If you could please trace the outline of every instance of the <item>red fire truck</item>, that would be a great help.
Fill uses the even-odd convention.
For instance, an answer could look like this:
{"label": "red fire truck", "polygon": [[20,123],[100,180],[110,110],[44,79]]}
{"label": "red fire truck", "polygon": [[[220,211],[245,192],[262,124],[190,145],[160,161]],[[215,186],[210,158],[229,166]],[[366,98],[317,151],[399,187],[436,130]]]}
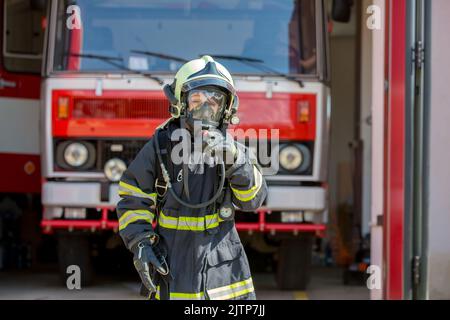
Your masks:
{"label": "red fire truck", "polygon": [[0,71],[0,162],[4,172],[0,184],[0,192],[8,193],[13,200],[17,194],[40,192],[43,210],[41,225],[43,232],[57,235],[59,243],[59,258],[62,274],[70,264],[80,265],[84,283],[90,280],[90,242],[86,237],[98,235],[114,237],[118,227],[115,209],[117,199],[117,183],[122,172],[153,133],[156,127],[168,118],[168,104],[162,92],[162,85],[171,82],[176,71],[184,62],[208,53],[227,67],[233,74],[240,99],[240,129],[278,129],[280,146],[270,151],[279,155],[279,169],[276,175],[266,175],[269,192],[263,208],[254,214],[245,213],[237,214],[236,225],[244,241],[256,249],[274,253],[278,262],[278,283],[281,288],[305,288],[309,277],[308,272],[314,236],[323,234],[327,200],[327,157],[330,113],[327,17],[324,0],[259,0],[241,1],[195,0],[153,1],[131,0],[52,0],[4,0],[1,7],[3,11],[2,56]]}

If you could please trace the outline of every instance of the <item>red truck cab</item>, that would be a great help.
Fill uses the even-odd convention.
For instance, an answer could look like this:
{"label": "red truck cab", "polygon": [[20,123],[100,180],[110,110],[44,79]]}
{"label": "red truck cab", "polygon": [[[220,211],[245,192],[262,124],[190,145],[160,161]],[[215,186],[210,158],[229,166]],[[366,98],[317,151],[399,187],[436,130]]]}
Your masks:
{"label": "red truck cab", "polygon": [[[39,21],[45,33],[41,56],[43,60],[40,95],[33,96],[40,101],[39,118],[34,118],[33,125],[40,124],[38,133],[30,138],[40,140],[41,196],[44,213],[41,225],[44,232],[58,234],[61,247],[72,249],[59,251],[62,266],[89,260],[89,244],[85,236],[117,232],[116,204],[118,200],[117,184],[123,171],[161,123],[169,117],[168,104],[162,92],[163,85],[172,82],[175,73],[184,62],[207,53],[226,66],[233,76],[240,101],[238,114],[241,120],[235,138],[245,139],[258,156],[268,184],[268,195],[263,207],[255,214],[243,213],[236,216],[236,226],[242,233],[242,240],[253,244],[270,236],[279,242],[279,285],[285,288],[307,286],[307,274],[291,279],[286,276],[292,268],[307,268],[312,246],[312,238],[325,230],[327,206],[327,170],[330,106],[329,89],[327,21],[324,1],[241,1],[225,2],[213,0],[154,2],[136,0],[100,1],[80,0],[74,1],[33,1],[45,14]],[[257,147],[262,140],[267,140],[265,151]],[[16,16],[7,12],[6,17],[15,20]],[[24,75],[21,81],[28,81]]]}

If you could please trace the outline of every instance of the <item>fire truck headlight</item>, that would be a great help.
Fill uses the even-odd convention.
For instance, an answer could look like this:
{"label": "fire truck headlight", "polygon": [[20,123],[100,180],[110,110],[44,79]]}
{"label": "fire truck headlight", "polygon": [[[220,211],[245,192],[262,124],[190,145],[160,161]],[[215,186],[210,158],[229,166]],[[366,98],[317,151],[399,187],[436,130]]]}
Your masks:
{"label": "fire truck headlight", "polygon": [[285,147],[281,149],[279,157],[280,165],[281,165],[283,169],[290,171],[294,171],[298,169],[302,163],[303,159],[303,156],[301,152],[296,146],[291,146],[291,145]]}
{"label": "fire truck headlight", "polygon": [[279,159],[281,167],[286,171],[299,173],[305,171],[310,167],[311,159],[311,154],[308,148],[304,145],[300,144],[294,145],[288,145],[281,148],[279,155]]}
{"label": "fire truck headlight", "polygon": [[127,168],[125,163],[122,159],[114,158],[107,161],[104,167],[104,171],[105,175],[110,181],[115,182],[119,181],[121,178],[123,173]]}
{"label": "fire truck headlight", "polygon": [[91,169],[95,165],[96,155],[96,150],[93,144],[89,142],[85,141],[61,141],[56,146],[56,161],[55,163],[57,167],[69,170],[74,170],[74,169],[78,171]]}
{"label": "fire truck headlight", "polygon": [[87,146],[81,143],[77,142],[67,145],[67,146],[64,151],[64,159],[66,163],[72,167],[77,167],[75,168],[81,167],[87,163],[89,156],[89,152]]}

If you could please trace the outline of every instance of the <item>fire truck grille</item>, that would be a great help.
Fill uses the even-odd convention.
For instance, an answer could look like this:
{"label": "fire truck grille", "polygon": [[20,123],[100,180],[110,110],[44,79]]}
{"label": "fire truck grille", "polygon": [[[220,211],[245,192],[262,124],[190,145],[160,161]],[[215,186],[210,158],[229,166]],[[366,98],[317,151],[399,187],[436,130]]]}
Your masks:
{"label": "fire truck grille", "polygon": [[271,153],[272,151],[270,142],[266,143],[262,143],[258,145],[256,142],[251,143],[248,138],[243,141],[239,141],[242,143],[248,148],[250,149],[252,153],[252,157],[256,157],[257,160],[260,166],[264,168],[269,168],[271,165]]}
{"label": "fire truck grille", "polygon": [[[87,140],[86,142],[94,146],[96,150],[95,163],[92,167],[84,169],[80,171],[90,171],[103,172],[106,162],[114,158],[118,158],[124,161],[128,167],[132,161],[148,141],[150,137],[148,139],[110,140]],[[278,164],[271,162],[278,159],[272,157],[271,143],[255,145],[246,140],[242,142],[253,151],[253,160],[255,155],[261,168],[266,169],[266,174],[289,175],[295,174],[308,175],[312,175],[312,162],[314,158],[313,152],[314,148],[313,142],[302,142],[301,144],[308,148],[311,152],[310,157],[310,164],[300,172],[290,172],[285,170]],[[58,171],[65,171],[64,166],[60,163],[65,161],[58,159],[57,153],[55,153],[55,169]],[[66,140],[55,140],[54,145],[55,151]],[[281,142],[281,146],[287,143]]]}
{"label": "fire truck grille", "polygon": [[102,171],[106,162],[113,158],[119,158],[125,161],[126,165],[128,166],[148,140],[117,140],[113,141],[99,141],[99,147],[100,153],[98,161],[99,169]]}
{"label": "fire truck grille", "polygon": [[72,117],[76,119],[96,118],[97,119],[165,119],[169,117],[168,104],[165,99],[145,98],[112,98],[107,99],[103,98],[74,98],[72,113]]}
{"label": "fire truck grille", "polygon": [[[279,161],[278,157],[272,157],[272,152],[277,152],[272,150],[273,145],[269,142],[261,142],[256,145],[252,143],[246,138],[243,144],[248,147],[256,158],[261,168],[266,169],[265,172],[271,175],[275,173],[275,171],[277,175],[293,175],[297,174],[306,175],[312,175],[312,163],[304,169],[300,171],[290,172],[282,168],[279,164],[273,163],[271,161]],[[311,162],[313,158],[314,144],[313,142],[304,141],[298,143],[304,145],[311,152],[310,156]],[[289,144],[292,142],[288,142],[280,141],[280,148],[287,144]]]}

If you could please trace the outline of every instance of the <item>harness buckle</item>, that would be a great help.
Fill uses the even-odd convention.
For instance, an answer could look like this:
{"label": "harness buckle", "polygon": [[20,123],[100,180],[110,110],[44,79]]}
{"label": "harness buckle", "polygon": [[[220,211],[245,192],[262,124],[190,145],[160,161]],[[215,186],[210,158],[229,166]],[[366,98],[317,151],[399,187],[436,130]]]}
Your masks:
{"label": "harness buckle", "polygon": [[[163,184],[159,184],[159,178],[157,178],[155,182],[155,187],[157,195],[161,198],[162,198],[166,195],[168,187],[168,185],[167,183]],[[163,193],[161,193],[159,188],[163,189]]]}

